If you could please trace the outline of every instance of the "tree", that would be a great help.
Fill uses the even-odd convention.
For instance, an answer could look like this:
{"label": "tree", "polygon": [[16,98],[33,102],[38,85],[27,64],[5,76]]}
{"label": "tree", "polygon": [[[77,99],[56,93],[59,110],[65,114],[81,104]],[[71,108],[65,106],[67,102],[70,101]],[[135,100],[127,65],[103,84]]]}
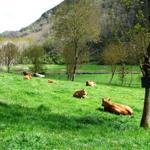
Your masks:
{"label": "tree", "polygon": [[15,63],[18,53],[18,47],[12,43],[7,43],[7,44],[2,46],[1,55],[2,53],[3,59],[3,60],[5,64],[7,67],[7,71],[9,74],[10,70],[10,66],[14,63]]}
{"label": "tree", "polygon": [[53,29],[55,38],[58,42],[59,46],[63,51],[63,53],[66,65],[67,71],[68,79],[74,81],[75,77],[76,70],[79,64],[82,64],[85,58],[84,56],[87,56],[88,48],[87,43],[90,41],[95,41],[99,39],[100,31],[100,16],[99,9],[100,11],[99,2],[96,0],[74,0],[72,1],[66,1],[64,2],[64,6],[58,9],[55,16],[54,17]]}
{"label": "tree", "polygon": [[122,42],[111,42],[109,45],[108,44],[102,54],[102,57],[106,65],[110,65],[111,67],[111,77],[109,81],[109,84],[111,84],[117,68],[117,64],[124,64],[125,60],[127,56],[127,53],[125,48],[124,47]]}
{"label": "tree", "polygon": [[44,62],[50,64],[50,63],[53,64],[64,64],[64,60],[62,55],[62,51],[61,51],[57,48],[57,44],[58,42],[51,37],[49,37],[44,41],[43,46],[45,54],[45,57]]}
{"label": "tree", "polygon": [[[150,127],[149,126],[150,118],[150,87],[148,86],[146,86],[145,89],[145,94],[144,105],[142,119],[141,117],[141,122],[140,126],[146,128]],[[149,45],[147,49],[147,53],[146,53],[144,58],[145,58],[144,62],[145,63],[141,64],[141,67],[143,75],[143,79],[149,79],[150,77],[150,43],[149,41]],[[145,0],[146,12],[147,12],[146,15],[149,21],[150,24],[150,0]]]}
{"label": "tree", "polygon": [[142,63],[144,55],[145,55],[147,47],[149,43],[150,35],[150,33],[145,31],[141,31],[135,34],[133,34],[133,37],[132,35],[131,40],[128,45],[128,63],[131,64],[138,65],[136,64],[140,65]]}
{"label": "tree", "polygon": [[25,50],[25,56],[27,56],[31,61],[33,65],[33,72],[37,73],[38,72],[42,71],[42,58],[44,55],[44,51],[42,46],[38,45],[31,45],[30,47]]}

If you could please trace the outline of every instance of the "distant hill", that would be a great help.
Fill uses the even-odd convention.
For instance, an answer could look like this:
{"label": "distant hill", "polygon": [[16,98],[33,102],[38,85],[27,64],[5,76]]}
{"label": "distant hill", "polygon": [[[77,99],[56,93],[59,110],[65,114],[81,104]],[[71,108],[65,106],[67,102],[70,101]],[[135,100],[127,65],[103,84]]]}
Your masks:
{"label": "distant hill", "polygon": [[62,5],[63,1],[62,3],[55,7],[49,10],[42,14],[40,18],[30,25],[18,31],[6,31],[2,33],[0,33],[0,37],[10,38],[23,37],[27,37],[31,38],[36,41],[40,41],[46,37],[48,36],[49,30],[49,24],[51,20],[52,19],[50,19],[55,9],[60,5]]}
{"label": "distant hill", "polygon": [[[136,15],[136,11],[139,9],[133,2],[133,6],[128,10],[123,4],[122,6],[122,1],[118,0],[98,0],[101,1],[101,26],[101,41],[103,41],[103,42],[117,35],[118,36],[119,35],[120,36],[123,32],[123,30],[127,30],[131,28],[137,23],[138,23],[138,19]],[[42,14],[41,17],[30,25],[18,31],[6,31],[0,34],[0,37],[13,38],[20,37],[33,39],[33,41],[40,42],[42,42],[49,34],[49,24],[52,22],[51,17],[54,14],[56,9],[64,4],[64,2],[63,2],[51,9]],[[77,1],[78,0],[63,0],[66,1],[70,2]],[[115,32],[114,30],[115,28]]]}

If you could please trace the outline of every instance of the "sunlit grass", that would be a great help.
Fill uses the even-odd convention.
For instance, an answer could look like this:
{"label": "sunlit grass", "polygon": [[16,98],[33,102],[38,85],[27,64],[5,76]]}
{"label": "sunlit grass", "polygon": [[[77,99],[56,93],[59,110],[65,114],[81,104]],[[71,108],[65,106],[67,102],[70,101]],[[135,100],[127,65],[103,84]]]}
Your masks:
{"label": "sunlit grass", "polygon": [[[137,75],[135,75],[135,84],[131,87],[122,87],[117,84],[116,86],[115,82],[119,83],[116,78],[112,86],[108,86],[107,83],[110,75],[78,75],[75,82],[66,81],[66,75],[49,75],[46,79],[34,78],[27,81],[23,79],[22,75],[1,73],[0,76],[0,99],[2,102],[0,105],[0,149],[5,150],[11,149],[14,150],[32,150],[69,149],[79,150],[111,149],[115,150],[118,149],[147,149],[150,147],[149,138],[150,130],[144,130],[139,128],[139,125],[141,117],[143,104],[144,90],[140,86],[140,81]],[[118,116],[101,111],[101,99],[104,97],[110,97],[113,101],[128,105],[134,109],[134,116]],[[84,100],[77,99],[72,97],[73,91],[84,88],[88,93],[88,98]],[[98,85],[95,87],[85,87],[85,81],[89,79],[95,81]],[[48,78],[57,80],[55,84],[48,84]]]}
{"label": "sunlit grass", "polygon": [[[81,65],[77,68],[77,72],[89,72],[100,73],[104,73],[111,72],[111,67],[106,65],[94,65],[88,64],[90,65]],[[43,68],[43,70],[47,73],[64,73],[66,68],[66,66],[64,65],[55,65],[53,64],[49,65],[45,65],[44,63]],[[11,72],[16,72],[24,70],[30,70],[30,69],[32,65],[14,65],[16,66],[11,66]],[[128,72],[140,72],[140,67],[138,66],[131,66],[127,65],[126,67]],[[6,66],[1,66],[0,69],[1,71],[5,71],[6,73],[7,69]],[[118,64],[116,72],[117,71],[118,72],[120,67]]]}

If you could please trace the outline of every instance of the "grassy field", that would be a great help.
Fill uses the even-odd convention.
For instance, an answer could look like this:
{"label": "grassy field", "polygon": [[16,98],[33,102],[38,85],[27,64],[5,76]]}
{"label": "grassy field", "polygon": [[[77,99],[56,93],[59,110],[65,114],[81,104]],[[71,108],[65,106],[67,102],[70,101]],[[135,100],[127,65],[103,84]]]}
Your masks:
{"label": "grassy field", "polygon": [[[110,66],[102,65],[84,65],[80,66],[77,70],[77,72],[110,72],[111,70]],[[65,67],[66,69],[65,65],[44,65],[43,67],[45,72],[50,73],[64,73],[65,71]],[[30,65],[19,65],[11,67],[11,70],[13,70],[13,72],[16,72],[24,70],[30,70],[28,69],[32,66]],[[140,67],[138,66],[126,66],[128,71],[139,72],[140,72]],[[6,67],[0,67],[1,72],[2,71],[6,71]],[[117,71],[119,71],[119,66],[117,66]]]}
{"label": "grassy field", "polygon": [[[22,74],[14,74],[0,73],[0,84],[1,82],[0,91],[0,150],[132,150],[149,150],[150,144],[150,130],[146,130],[139,128],[139,125],[142,113],[144,89],[140,88],[140,84],[139,75],[134,75],[134,81],[132,86],[128,88],[128,84],[124,87],[119,86],[119,82],[117,76],[115,78],[112,86],[106,85],[110,75],[77,75],[75,83],[66,80],[65,75],[57,74],[52,74],[43,79],[37,78],[33,78],[27,81],[23,79]],[[134,116],[120,116],[107,113],[102,111],[101,100],[104,97],[110,97],[113,101],[128,105],[134,109]],[[82,88],[86,89],[88,93],[88,98],[84,100],[77,99],[72,97],[74,91]],[[98,85],[95,87],[85,87],[85,81],[89,79],[95,81]],[[56,84],[48,84],[47,79],[56,79]]]}

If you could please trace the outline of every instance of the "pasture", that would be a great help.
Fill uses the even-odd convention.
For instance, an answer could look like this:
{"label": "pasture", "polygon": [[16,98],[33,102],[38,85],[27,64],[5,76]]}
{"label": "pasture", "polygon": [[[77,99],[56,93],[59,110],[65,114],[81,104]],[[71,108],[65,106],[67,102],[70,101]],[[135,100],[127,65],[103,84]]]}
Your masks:
{"label": "pasture", "polygon": [[[110,76],[109,74],[77,75],[75,82],[67,81],[64,74],[60,74],[52,73],[46,76],[46,78],[33,78],[30,80],[23,80],[23,75],[14,68],[14,73],[6,74],[8,73],[0,73],[0,146],[0,150],[78,150],[129,150],[133,149],[140,150],[148,150],[150,146],[150,130],[141,129],[139,126],[142,113],[144,94],[144,89],[141,88],[140,83],[140,75],[133,75],[133,82],[131,87],[128,86],[128,80],[122,88],[119,84],[117,74],[111,86],[106,85]],[[101,99],[104,97],[110,97],[113,101],[128,105],[134,110],[134,116],[121,116],[103,112],[101,104]],[[84,99],[77,99],[72,96],[75,90],[81,89],[84,88],[88,93],[88,98]],[[64,66],[47,66],[47,73],[53,70],[58,71],[64,71]],[[100,66],[83,66],[81,71],[99,71],[99,67]],[[95,87],[86,87],[85,84],[86,80],[92,80],[96,82],[97,86]],[[56,83],[52,84],[48,84],[48,79],[56,80]],[[136,72],[139,67],[135,67]],[[101,68],[107,69],[104,67],[100,67]]]}

